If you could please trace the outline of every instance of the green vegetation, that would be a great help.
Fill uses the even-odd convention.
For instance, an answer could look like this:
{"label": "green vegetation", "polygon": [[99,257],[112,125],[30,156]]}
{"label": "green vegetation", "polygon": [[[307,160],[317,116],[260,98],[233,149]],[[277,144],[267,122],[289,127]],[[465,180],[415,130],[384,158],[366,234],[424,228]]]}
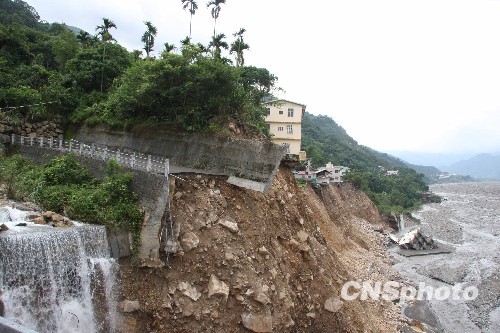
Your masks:
{"label": "green vegetation", "polygon": [[[104,18],[96,27],[96,37],[82,30],[76,36],[66,25],[42,23],[35,9],[22,0],[0,0],[0,71],[2,78],[0,85],[0,109],[14,118],[26,118],[45,119],[59,116],[67,123],[103,123],[118,127],[140,124],[151,124],[171,127],[186,131],[222,131],[230,121],[245,127],[250,135],[268,131],[263,118],[264,111],[260,104],[261,98],[275,89],[277,78],[266,69],[244,66],[244,52],[250,48],[243,40],[244,28],[233,34],[235,40],[229,44],[224,33],[215,34],[215,27],[224,1],[211,1],[208,5],[214,21],[214,34],[208,46],[192,43],[190,37],[186,37],[178,48],[168,42],[158,59],[152,55],[157,33],[156,27],[149,21],[145,21],[146,30],[143,35],[136,37],[144,43],[145,58],[140,50],[128,51],[117,43],[112,34],[114,30],[119,28],[110,18]],[[195,1],[178,1],[193,16],[198,8]],[[235,65],[232,60],[224,56],[233,54]]]}
{"label": "green vegetation", "polygon": [[116,162],[112,160],[107,165],[104,179],[100,180],[91,177],[88,169],[78,163],[74,155],[68,154],[54,159],[41,166],[32,164],[29,160],[17,155],[0,160],[0,180],[4,183],[8,195],[14,199],[32,201],[39,204],[42,208],[64,214],[75,220],[88,223],[102,224],[107,226],[131,231],[134,235],[133,252],[137,253],[140,242],[140,237],[143,215],[137,204],[137,197],[130,189],[132,174],[123,172]]}
{"label": "green vegetation", "polygon": [[[328,162],[349,167],[351,170],[344,179],[351,182],[358,188],[364,191],[377,206],[382,213],[399,212],[407,212],[417,209],[421,204],[422,193],[428,190],[428,186],[424,183],[424,175],[406,166],[403,161],[391,156],[360,145],[353,139],[332,118],[325,116],[315,116],[306,112],[303,119],[302,136],[302,143],[309,158],[312,158],[313,166],[318,167],[323,166]],[[399,175],[386,175],[385,170],[398,169]]]}

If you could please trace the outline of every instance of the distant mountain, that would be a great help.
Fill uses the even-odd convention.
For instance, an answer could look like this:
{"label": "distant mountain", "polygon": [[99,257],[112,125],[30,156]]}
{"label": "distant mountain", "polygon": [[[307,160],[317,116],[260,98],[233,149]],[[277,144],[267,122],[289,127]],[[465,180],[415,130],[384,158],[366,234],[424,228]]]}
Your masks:
{"label": "distant mountain", "polygon": [[331,118],[323,115],[316,116],[306,112],[302,121],[302,145],[306,151],[309,158],[312,158],[313,166],[318,167],[324,165],[329,161],[337,165],[342,165],[361,170],[378,170],[379,165],[387,169],[407,167],[405,162],[395,157],[385,153],[382,153],[368,147],[360,145],[354,139],[348,135],[346,131]]}
{"label": "distant mountain", "polygon": [[433,166],[439,169],[441,169],[446,166],[448,166],[459,161],[467,159],[475,155],[474,154],[466,153],[430,153],[420,152],[398,151],[389,151],[389,153],[410,163],[413,165],[422,165]]}
{"label": "distant mountain", "polygon": [[481,154],[471,158],[457,162],[447,167],[443,168],[446,171],[453,173],[471,176],[475,178],[486,179],[500,179],[500,155],[485,154]]}

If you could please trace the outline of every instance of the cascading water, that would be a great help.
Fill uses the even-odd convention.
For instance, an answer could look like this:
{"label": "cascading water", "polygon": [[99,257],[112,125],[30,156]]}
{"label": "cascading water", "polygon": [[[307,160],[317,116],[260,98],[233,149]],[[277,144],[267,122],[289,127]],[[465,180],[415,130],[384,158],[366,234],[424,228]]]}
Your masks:
{"label": "cascading water", "polygon": [[[114,294],[117,265],[110,255],[105,226],[85,225],[67,228],[54,228],[46,226],[29,225],[24,227],[15,227],[15,223],[6,223],[11,230],[0,233],[0,296],[5,306],[5,317],[16,321],[27,327],[40,332],[114,332],[114,314],[116,307]],[[10,215],[19,215],[19,211],[9,209],[6,215],[5,211],[0,215],[0,219],[13,219]],[[0,220],[0,224],[7,222]]]}

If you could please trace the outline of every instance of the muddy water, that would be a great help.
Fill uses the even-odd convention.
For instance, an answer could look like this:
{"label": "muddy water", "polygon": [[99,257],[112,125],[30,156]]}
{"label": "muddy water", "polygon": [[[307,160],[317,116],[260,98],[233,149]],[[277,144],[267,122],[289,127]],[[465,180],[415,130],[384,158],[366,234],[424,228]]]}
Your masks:
{"label": "muddy water", "polygon": [[500,332],[500,183],[463,183],[432,185],[431,190],[445,198],[442,204],[431,204],[424,206],[422,211],[414,215],[422,220],[421,229],[438,241],[455,247],[454,253],[405,258],[395,253],[396,267],[407,281],[415,286],[422,282],[435,288],[444,287],[456,287],[460,284],[463,288],[470,286],[477,287],[479,294],[475,300],[456,299],[438,300],[429,300],[429,304],[444,332],[496,333]]}

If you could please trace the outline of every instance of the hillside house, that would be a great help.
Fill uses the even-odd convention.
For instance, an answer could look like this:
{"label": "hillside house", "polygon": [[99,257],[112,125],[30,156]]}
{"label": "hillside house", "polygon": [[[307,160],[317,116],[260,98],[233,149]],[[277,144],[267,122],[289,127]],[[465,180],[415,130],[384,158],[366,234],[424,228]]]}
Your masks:
{"label": "hillside house", "polygon": [[267,114],[265,120],[271,134],[273,135],[272,140],[277,144],[287,147],[288,153],[302,156],[301,160],[305,159],[304,151],[301,154],[301,130],[302,118],[306,109],[306,105],[286,100],[274,100],[263,103],[267,110]]}

